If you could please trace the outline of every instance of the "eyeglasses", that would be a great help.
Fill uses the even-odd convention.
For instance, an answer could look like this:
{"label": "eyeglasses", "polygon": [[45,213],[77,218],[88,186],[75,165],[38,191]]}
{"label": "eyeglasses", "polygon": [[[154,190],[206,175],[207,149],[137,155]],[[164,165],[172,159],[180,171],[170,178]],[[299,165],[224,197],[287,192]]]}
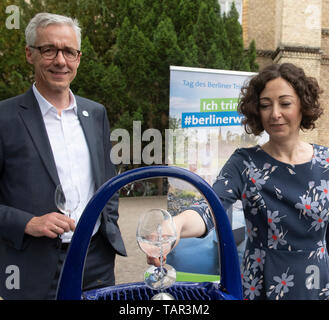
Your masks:
{"label": "eyeglasses", "polygon": [[45,45],[47,46],[28,46],[34,49],[38,49],[39,50],[41,55],[44,59],[51,60],[55,59],[57,56],[59,51],[62,51],[63,57],[69,61],[76,61],[80,55],[81,51],[71,48],[65,47],[67,48],[60,49],[53,46]]}

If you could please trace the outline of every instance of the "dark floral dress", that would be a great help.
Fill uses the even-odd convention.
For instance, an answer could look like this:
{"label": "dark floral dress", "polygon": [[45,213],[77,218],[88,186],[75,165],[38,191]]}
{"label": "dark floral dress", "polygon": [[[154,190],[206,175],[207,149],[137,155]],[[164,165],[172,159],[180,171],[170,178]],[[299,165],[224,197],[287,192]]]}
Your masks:
{"label": "dark floral dress", "polygon": [[[224,207],[229,208],[237,199],[242,201],[246,224],[247,240],[243,261],[241,267],[241,273],[244,295],[245,299],[329,299],[329,262],[325,239],[329,218],[329,148],[313,144],[314,154],[312,160],[304,164],[294,165],[283,163],[271,157],[258,146],[250,148],[237,149],[230,158],[221,171],[213,187],[220,198]],[[209,214],[205,202],[191,207],[201,214],[209,230],[212,224],[209,220]]]}

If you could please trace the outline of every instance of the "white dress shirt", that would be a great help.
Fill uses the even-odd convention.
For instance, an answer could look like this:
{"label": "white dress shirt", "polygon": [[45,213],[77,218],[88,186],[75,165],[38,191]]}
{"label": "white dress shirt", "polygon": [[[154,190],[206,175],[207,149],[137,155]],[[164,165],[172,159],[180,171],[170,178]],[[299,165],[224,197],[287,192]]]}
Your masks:
{"label": "white dress shirt", "polygon": [[[44,98],[33,84],[33,91],[40,107],[55,161],[56,166],[59,178],[66,198],[70,197],[68,190],[69,185],[75,185],[79,193],[80,202],[77,208],[70,217],[77,223],[86,205],[95,192],[95,183],[93,175],[89,150],[77,113],[77,104],[74,96],[70,89],[70,106],[62,111],[60,116],[55,107]],[[73,232],[68,232],[61,235],[62,242],[70,242]],[[94,228],[93,234],[97,233],[100,223],[100,216]]]}

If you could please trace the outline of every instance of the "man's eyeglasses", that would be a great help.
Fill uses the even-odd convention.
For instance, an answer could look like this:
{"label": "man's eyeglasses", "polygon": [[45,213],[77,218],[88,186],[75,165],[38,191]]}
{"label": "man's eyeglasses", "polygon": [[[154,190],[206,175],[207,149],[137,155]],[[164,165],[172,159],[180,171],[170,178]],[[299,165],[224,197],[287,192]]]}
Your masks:
{"label": "man's eyeglasses", "polygon": [[81,51],[71,48],[67,48],[60,49],[53,46],[49,46],[48,45],[44,46],[28,46],[34,49],[38,49],[39,50],[41,55],[44,59],[51,60],[55,59],[57,56],[59,51],[62,51],[63,57],[69,61],[76,61],[80,55]]}

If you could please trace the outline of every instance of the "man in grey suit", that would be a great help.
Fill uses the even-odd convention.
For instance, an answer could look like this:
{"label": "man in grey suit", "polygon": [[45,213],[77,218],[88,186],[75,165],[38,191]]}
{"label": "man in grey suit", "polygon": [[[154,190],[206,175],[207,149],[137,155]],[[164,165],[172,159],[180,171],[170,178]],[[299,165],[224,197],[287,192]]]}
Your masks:
{"label": "man in grey suit", "polygon": [[[55,298],[59,274],[76,224],[85,206],[94,193],[102,184],[115,175],[115,169],[110,159],[111,142],[109,126],[105,108],[96,102],[74,95],[69,87],[76,75],[81,56],[80,48],[81,40],[80,30],[77,21],[68,17],[44,13],[39,13],[32,19],[26,29],[26,60],[35,67],[35,83],[25,94],[0,102],[0,296],[6,299],[51,299]],[[118,199],[113,197],[105,207],[96,224],[86,260],[83,284],[85,290],[114,284],[114,262],[116,254],[127,255],[117,223],[118,215]],[[80,202],[73,218],[59,212],[54,201],[54,191],[60,183],[65,191],[69,185],[75,185],[80,195]]]}

